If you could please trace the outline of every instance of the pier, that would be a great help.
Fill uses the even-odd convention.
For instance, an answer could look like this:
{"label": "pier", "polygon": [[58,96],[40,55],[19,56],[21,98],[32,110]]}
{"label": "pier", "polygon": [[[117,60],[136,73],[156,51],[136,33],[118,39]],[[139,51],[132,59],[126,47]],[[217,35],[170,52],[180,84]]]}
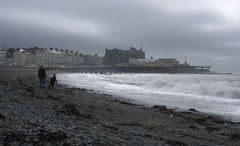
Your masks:
{"label": "pier", "polygon": [[172,74],[177,73],[182,73],[201,74],[209,74],[210,72],[210,66],[184,66],[166,67],[156,67],[130,66],[113,66],[115,67],[109,66],[106,66],[102,67],[70,67],[66,68],[54,67],[48,67],[48,69],[54,69],[61,70],[69,72],[86,73],[98,73],[103,74],[122,73],[168,73]]}

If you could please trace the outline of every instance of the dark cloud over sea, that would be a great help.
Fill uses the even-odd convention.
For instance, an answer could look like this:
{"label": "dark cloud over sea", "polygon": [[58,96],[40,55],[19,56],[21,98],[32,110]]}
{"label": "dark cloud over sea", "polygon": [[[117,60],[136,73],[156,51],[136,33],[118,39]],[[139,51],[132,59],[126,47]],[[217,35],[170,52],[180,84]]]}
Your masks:
{"label": "dark cloud over sea", "polygon": [[119,48],[127,49],[131,46],[139,48],[142,46],[148,58],[152,56],[156,58],[161,57],[167,57],[176,58],[182,62],[184,61],[184,57],[187,57],[189,63],[195,65],[211,65],[214,71],[233,72],[240,72],[240,61],[239,57],[240,51],[240,1],[236,0],[203,0],[199,1],[189,0],[93,0],[43,0],[39,1],[27,0],[0,0],[0,47],[27,47],[34,46],[59,48],[76,50],[85,54],[95,54],[104,55],[105,48]]}

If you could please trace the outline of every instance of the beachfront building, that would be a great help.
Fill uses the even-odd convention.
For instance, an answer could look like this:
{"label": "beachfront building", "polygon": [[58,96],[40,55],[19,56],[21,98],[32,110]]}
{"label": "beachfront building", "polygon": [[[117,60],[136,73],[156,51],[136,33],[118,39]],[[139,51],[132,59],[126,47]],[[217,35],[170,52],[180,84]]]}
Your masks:
{"label": "beachfront building", "polygon": [[85,55],[83,56],[84,60],[85,61],[83,61],[85,66],[102,66],[103,64],[103,57],[99,57],[98,55],[91,56],[93,55]]}
{"label": "beachfront building", "polygon": [[20,49],[18,50],[13,53],[13,57],[11,61],[12,64],[15,65],[26,65],[28,61],[27,62],[29,54],[29,53],[24,50]]}
{"label": "beachfront building", "polygon": [[33,66],[37,66],[42,65],[48,67],[67,67],[88,66],[102,66],[103,64],[103,57],[99,57],[98,55],[83,55],[80,53],[72,51],[55,48],[45,48],[31,47],[33,48],[23,49],[15,49],[14,51],[10,51],[8,60],[8,64],[17,65]]}
{"label": "beachfront building", "polygon": [[34,64],[42,65],[47,66],[78,66],[83,64],[83,59],[82,55],[77,52],[70,51],[68,50],[48,48],[44,48],[42,49],[37,49],[34,56],[36,58],[32,59],[35,61]]}
{"label": "beachfront building", "polygon": [[67,50],[60,49],[46,48],[41,48],[43,49],[38,49],[36,50],[34,55],[32,54],[33,57],[31,57],[33,62],[31,64],[41,65],[48,66],[78,66],[83,64],[83,58],[81,54],[78,54],[78,52],[75,52]]}
{"label": "beachfront building", "polygon": [[157,66],[170,67],[174,66],[178,66],[180,62],[178,61],[174,58],[161,58],[157,60]]}
{"label": "beachfront building", "polygon": [[130,49],[129,50],[117,49],[118,48],[110,49],[106,49],[105,56],[104,64],[108,66],[117,66],[119,64],[127,64],[129,63],[129,59],[131,58],[136,59],[145,59],[145,52],[142,51],[142,47],[140,50],[135,49],[137,48],[130,47]]}
{"label": "beachfront building", "polygon": [[12,56],[10,53],[9,55],[10,57],[6,60],[8,60],[8,64],[16,65],[35,66],[41,65],[48,66],[78,66],[83,65],[83,56],[77,52],[75,52],[67,50],[60,49],[46,48],[42,48],[32,47],[34,48],[24,49],[17,49],[13,51]]}
{"label": "beachfront building", "polygon": [[137,59],[131,58],[130,57],[129,62],[130,67],[131,65],[134,66],[150,66],[165,67],[170,67],[177,66],[179,65],[179,61],[178,61],[174,58],[168,58],[152,59]]}
{"label": "beachfront building", "polygon": [[0,50],[0,65],[2,65],[6,64],[6,51],[1,49]]}

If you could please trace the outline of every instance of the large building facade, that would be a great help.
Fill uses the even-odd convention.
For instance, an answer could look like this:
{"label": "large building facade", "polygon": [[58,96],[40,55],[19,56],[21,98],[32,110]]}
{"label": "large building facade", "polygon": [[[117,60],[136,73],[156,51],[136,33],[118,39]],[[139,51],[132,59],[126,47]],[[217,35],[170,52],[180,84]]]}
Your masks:
{"label": "large building facade", "polygon": [[6,51],[5,50],[1,50],[0,48],[0,65],[2,65],[6,64]]}
{"label": "large building facade", "polygon": [[80,53],[67,50],[60,49],[46,48],[42,48],[32,47],[34,48],[24,49],[16,49],[9,58],[6,59],[9,65],[10,64],[14,65],[33,66],[37,66],[42,65],[52,67],[74,67],[86,65],[93,66],[98,66],[102,65],[103,60],[102,57],[97,56],[85,55],[80,54]]}
{"label": "large building facade", "polygon": [[103,57],[99,57],[98,55],[91,56],[93,55],[84,55],[83,58],[84,66],[102,66],[103,64]]}
{"label": "large building facade", "polygon": [[117,48],[111,49],[106,49],[105,55],[104,64],[108,66],[116,66],[120,64],[128,64],[130,59],[132,58],[133,59],[145,59],[145,52],[142,51],[142,47],[140,50],[135,49],[137,48],[130,47],[130,49],[129,50],[115,49]]}
{"label": "large building facade", "polygon": [[29,60],[29,64],[38,64],[48,66],[78,66],[83,64],[83,56],[77,52],[75,52],[67,50],[59,49],[54,49],[51,48],[47,49],[37,49],[35,52],[35,54],[31,53],[30,52]]}

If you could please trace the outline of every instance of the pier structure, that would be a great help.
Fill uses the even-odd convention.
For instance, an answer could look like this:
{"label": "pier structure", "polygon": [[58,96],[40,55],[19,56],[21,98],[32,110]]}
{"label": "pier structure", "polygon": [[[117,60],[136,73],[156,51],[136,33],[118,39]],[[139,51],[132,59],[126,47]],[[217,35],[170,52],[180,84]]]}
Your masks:
{"label": "pier structure", "polygon": [[185,66],[167,67],[144,67],[134,66],[136,67],[130,66],[122,66],[118,67],[114,66],[113,67],[109,66],[106,66],[102,67],[83,67],[69,68],[65,68],[51,67],[47,69],[54,69],[61,70],[69,72],[86,73],[93,73],[97,74],[98,73],[103,74],[130,73],[169,73],[173,74],[177,73],[181,73],[200,74],[209,74],[210,72],[210,66]]}

